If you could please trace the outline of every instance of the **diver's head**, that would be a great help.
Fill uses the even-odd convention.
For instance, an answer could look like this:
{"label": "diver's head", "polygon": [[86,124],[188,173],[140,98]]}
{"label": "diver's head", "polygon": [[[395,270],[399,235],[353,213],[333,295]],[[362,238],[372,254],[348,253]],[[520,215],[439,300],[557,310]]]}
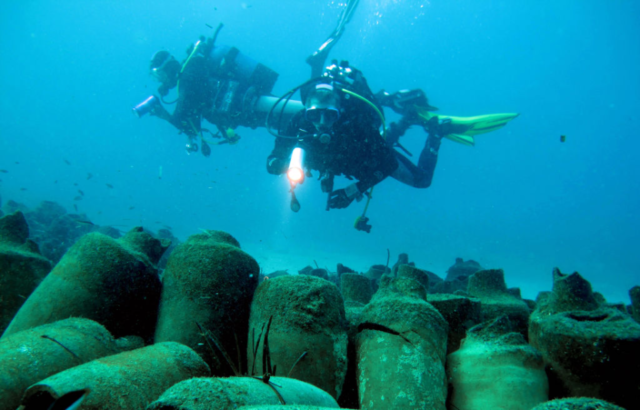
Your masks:
{"label": "diver's head", "polygon": [[330,131],[333,125],[340,118],[340,99],[332,85],[328,84],[317,84],[314,89],[310,91],[305,105],[306,109],[305,114],[305,118],[314,124],[317,130],[322,133]]}
{"label": "diver's head", "polygon": [[177,83],[178,75],[181,67],[179,62],[167,51],[162,50],[155,53],[150,62],[150,72],[153,77],[162,84],[162,85],[158,91],[165,96],[169,89],[173,88]]}

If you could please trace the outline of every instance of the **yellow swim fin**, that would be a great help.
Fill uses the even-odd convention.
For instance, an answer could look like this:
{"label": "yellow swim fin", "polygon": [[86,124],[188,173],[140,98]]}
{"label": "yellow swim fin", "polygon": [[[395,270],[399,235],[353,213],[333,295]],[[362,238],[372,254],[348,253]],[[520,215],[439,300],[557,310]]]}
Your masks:
{"label": "yellow swim fin", "polygon": [[446,134],[445,137],[455,142],[462,144],[462,145],[473,146],[475,145],[475,140],[473,136],[469,136],[462,134]]}
{"label": "yellow swim fin", "polygon": [[447,119],[451,121],[451,125],[452,133],[444,136],[455,142],[472,146],[474,145],[474,136],[496,130],[504,126],[511,120],[517,117],[519,113],[507,113],[491,114],[468,117],[461,117],[436,114],[430,112],[425,108],[416,106],[418,114],[425,122],[436,116],[441,120]]}

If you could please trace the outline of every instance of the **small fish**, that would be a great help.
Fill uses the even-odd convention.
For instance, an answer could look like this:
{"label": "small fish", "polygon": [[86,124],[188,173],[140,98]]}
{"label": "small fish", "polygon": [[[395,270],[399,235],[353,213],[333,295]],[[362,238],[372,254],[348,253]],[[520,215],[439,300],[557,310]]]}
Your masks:
{"label": "small fish", "polygon": [[27,191],[27,188],[22,187],[21,189],[20,187],[20,191]]}
{"label": "small fish", "polygon": [[63,159],[63,160],[67,165],[71,165],[71,164],[67,159]]}
{"label": "small fish", "polygon": [[85,195],[83,191],[79,189],[78,188],[78,191],[82,197],[83,196]]}
{"label": "small fish", "polygon": [[58,180],[56,180],[55,179],[54,184],[57,184],[58,182]]}
{"label": "small fish", "polygon": [[0,169],[0,173],[5,173],[5,174],[9,172],[8,170],[4,169]]}
{"label": "small fish", "polygon": [[114,187],[114,186],[108,183],[106,183],[106,185],[109,189],[113,189]]}
{"label": "small fish", "polygon": [[135,206],[131,206],[127,209],[131,210],[135,209]]}
{"label": "small fish", "polygon": [[[205,24],[208,28],[212,29],[214,28],[210,25],[206,23]],[[214,10],[216,10],[218,9],[214,7]]]}
{"label": "small fish", "polygon": [[18,165],[21,163],[19,161],[15,161],[15,164]]}
{"label": "small fish", "polygon": [[76,212],[78,212],[78,209],[77,204],[73,204],[73,206]]}
{"label": "small fish", "polygon": [[82,402],[86,396],[90,393],[90,389],[86,388],[84,389],[70,392],[63,395],[53,402],[51,406],[47,410],[74,410],[79,408]]}
{"label": "small fish", "polygon": [[92,225],[92,226],[95,225],[94,223],[88,220],[86,220],[76,219],[75,222],[83,224]]}
{"label": "small fish", "polygon": [[87,178],[85,179],[89,180],[94,176],[90,173],[88,173],[87,176]]}
{"label": "small fish", "polygon": [[73,185],[77,187],[78,185],[78,183],[74,183]]}
{"label": "small fish", "polygon": [[82,196],[77,196],[72,200],[77,201],[79,201],[83,199]]}
{"label": "small fish", "polygon": [[560,138],[560,142],[564,143],[566,141],[566,137],[565,135],[561,135]]}

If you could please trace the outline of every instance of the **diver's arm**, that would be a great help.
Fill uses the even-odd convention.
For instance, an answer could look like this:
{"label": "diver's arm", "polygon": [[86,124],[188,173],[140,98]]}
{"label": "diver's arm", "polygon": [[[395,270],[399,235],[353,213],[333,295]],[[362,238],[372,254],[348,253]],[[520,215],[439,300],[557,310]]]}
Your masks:
{"label": "diver's arm", "polygon": [[298,111],[293,117],[282,134],[282,137],[275,138],[275,143],[274,148],[267,159],[267,170],[270,174],[279,175],[285,173],[293,150],[299,144],[300,138],[302,138],[300,127],[304,120],[304,116],[303,111]]}
{"label": "diver's arm", "polygon": [[295,139],[285,138],[276,138],[275,145],[271,153],[267,159],[267,172],[274,175],[280,175],[286,172],[287,168],[287,163],[297,142]]}
{"label": "diver's arm", "polygon": [[328,208],[335,208],[339,209],[348,207],[355,199],[360,200],[365,192],[392,174],[398,166],[398,164],[393,151],[385,146],[379,159],[381,165],[375,168],[363,168],[361,175],[357,176],[359,180],[355,183],[353,183],[344,188],[332,191],[330,194],[328,202]]}
{"label": "diver's arm", "polygon": [[298,125],[302,115],[297,115],[289,124],[283,135],[285,136],[275,138],[275,144],[273,149],[267,160],[267,171],[271,174],[276,175],[280,175],[286,172],[287,168],[287,163],[290,158],[292,152],[298,142],[298,140],[292,136],[297,134]]}
{"label": "diver's arm", "polygon": [[[378,171],[364,177],[357,182],[351,184],[344,188],[338,189],[331,192],[328,201],[328,208],[336,208],[338,209],[345,208],[351,204],[354,199],[360,200],[365,192],[386,178],[391,173],[382,172],[378,170]],[[394,166],[397,167],[397,161]]]}
{"label": "diver's arm", "polygon": [[159,102],[154,105],[154,106],[149,113],[152,116],[157,116],[157,117],[166,121],[171,122],[171,115]]}
{"label": "diver's arm", "polygon": [[[197,117],[190,119],[183,115],[181,111],[176,108],[174,114],[170,114],[161,104],[156,104],[150,112],[150,115],[155,116],[170,123],[182,133],[188,134],[191,138],[198,134],[197,133],[201,123]],[[190,125],[194,123],[194,127]]]}

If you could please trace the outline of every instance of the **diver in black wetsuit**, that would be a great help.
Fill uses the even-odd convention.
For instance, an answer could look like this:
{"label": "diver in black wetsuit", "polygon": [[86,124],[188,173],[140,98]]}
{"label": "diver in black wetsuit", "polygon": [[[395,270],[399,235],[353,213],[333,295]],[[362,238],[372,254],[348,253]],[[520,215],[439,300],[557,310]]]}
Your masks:
{"label": "diver in black wetsuit", "polygon": [[[327,208],[345,208],[369,189],[389,176],[415,187],[424,188],[430,185],[437,160],[437,155],[442,135],[446,132],[436,119],[425,126],[430,134],[417,166],[400,153],[394,150],[393,146],[398,145],[398,138],[412,125],[425,123],[417,115],[415,104],[428,107],[426,98],[421,91],[401,92],[391,95],[383,92],[373,95],[362,73],[343,62],[327,67],[322,77],[300,88],[307,87],[305,110],[294,117],[287,127],[276,139],[275,147],[267,160],[267,171],[273,174],[282,174],[286,172],[293,149],[299,147],[305,151],[305,168],[320,171],[322,191],[329,194]],[[404,114],[399,123],[392,123],[383,136],[379,131],[383,123],[382,104]],[[333,179],[338,174],[358,181],[344,188],[333,190]]]}
{"label": "diver in black wetsuit", "polygon": [[[304,111],[295,116],[286,129],[276,140],[275,147],[268,159],[267,170],[273,174],[281,174],[287,171],[289,157],[296,146],[305,150],[305,168],[320,171],[323,191],[331,194],[327,208],[344,208],[370,188],[391,174],[397,167],[397,162],[393,153],[380,134],[381,119],[378,113],[363,100],[353,97],[348,92],[355,93],[370,101],[374,97],[360,72],[347,67],[334,66],[333,70],[351,73],[354,80],[348,85],[329,80],[316,84],[308,93]],[[337,175],[344,175],[349,178],[355,178],[359,181],[346,188],[333,191],[333,178]]]}
{"label": "diver in black wetsuit", "polygon": [[[264,114],[256,110],[257,102],[261,97],[269,95],[278,76],[274,71],[240,53],[237,48],[220,45],[216,47],[215,40],[222,26],[220,24],[213,37],[206,39],[202,37],[187,52],[188,56],[181,64],[167,51],[159,51],[153,57],[150,63],[150,72],[161,84],[158,90],[160,97],[152,96],[134,108],[134,112],[140,116],[148,113],[168,121],[188,137],[187,152],[198,151],[198,137],[201,144],[203,154],[209,157],[210,149],[202,133],[207,132],[214,138],[222,138],[216,144],[233,143],[239,138],[233,130],[238,126],[245,126],[253,128],[264,125]],[[168,103],[163,100],[172,88],[177,88],[177,100]],[[212,132],[202,126],[203,118],[218,127],[218,132]],[[163,107],[160,101],[166,104],[176,103],[176,107],[172,115]]]}

